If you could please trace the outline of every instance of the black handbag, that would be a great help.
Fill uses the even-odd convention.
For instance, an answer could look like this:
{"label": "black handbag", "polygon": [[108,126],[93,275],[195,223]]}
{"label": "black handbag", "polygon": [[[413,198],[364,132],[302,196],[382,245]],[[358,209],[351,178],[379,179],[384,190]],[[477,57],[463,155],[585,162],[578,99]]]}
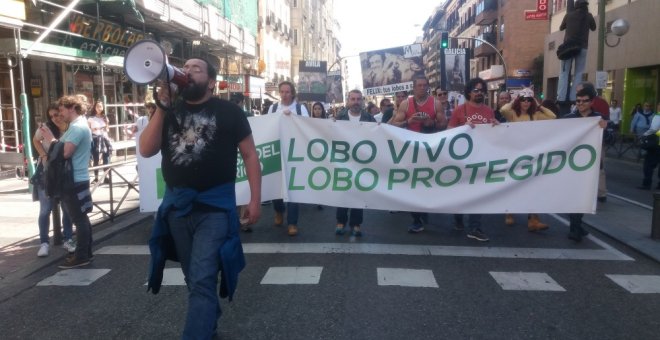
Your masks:
{"label": "black handbag", "polygon": [[660,139],[654,132],[653,134],[641,136],[639,140],[640,146],[643,149],[649,150],[652,149],[656,149],[660,147],[659,145]]}
{"label": "black handbag", "polygon": [[582,48],[580,42],[576,40],[569,39],[560,45],[559,46],[556,51],[557,57],[561,60],[567,60],[571,59],[575,57],[580,53]]}

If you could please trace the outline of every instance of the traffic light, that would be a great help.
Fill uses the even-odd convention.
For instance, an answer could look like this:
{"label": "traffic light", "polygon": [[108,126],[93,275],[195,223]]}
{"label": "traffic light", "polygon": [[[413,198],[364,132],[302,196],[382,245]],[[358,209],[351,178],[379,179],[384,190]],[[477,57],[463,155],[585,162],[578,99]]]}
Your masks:
{"label": "traffic light", "polygon": [[448,33],[447,31],[443,31],[442,33],[441,31],[441,43],[440,45],[441,49],[444,49],[449,47],[449,40]]}

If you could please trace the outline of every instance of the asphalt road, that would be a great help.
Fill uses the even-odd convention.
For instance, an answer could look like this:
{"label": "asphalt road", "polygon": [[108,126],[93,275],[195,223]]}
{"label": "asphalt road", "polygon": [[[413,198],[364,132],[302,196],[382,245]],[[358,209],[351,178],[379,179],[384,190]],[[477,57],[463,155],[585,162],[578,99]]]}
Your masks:
{"label": "asphalt road", "polygon": [[[427,230],[420,234],[408,234],[409,214],[380,211],[366,211],[362,238],[334,235],[334,209],[308,205],[301,208],[299,236],[286,236],[286,228],[272,226],[272,206],[264,206],[262,219],[251,234],[242,234],[248,265],[241,275],[238,290],[232,303],[222,302],[223,315],[219,325],[221,338],[228,339],[657,339],[660,332],[660,265],[611,239],[595,232],[580,245],[565,238],[568,227],[546,214],[541,218],[552,226],[546,233],[528,233],[523,215],[516,216],[517,224],[512,227],[505,226],[501,214],[484,217],[484,230],[492,239],[487,243],[477,242],[452,229],[451,215],[431,215]],[[145,285],[149,258],[145,245],[149,236],[150,224],[148,220],[118,234],[95,247],[96,257],[92,265],[79,271],[63,271],[49,265],[25,279],[22,292],[0,303],[0,328],[3,339],[174,339],[180,336],[186,309],[186,290],[176,264],[170,264],[166,276],[167,284],[158,295],[147,294]],[[634,189],[640,177],[639,164],[608,161],[610,192],[649,204],[650,193]]]}

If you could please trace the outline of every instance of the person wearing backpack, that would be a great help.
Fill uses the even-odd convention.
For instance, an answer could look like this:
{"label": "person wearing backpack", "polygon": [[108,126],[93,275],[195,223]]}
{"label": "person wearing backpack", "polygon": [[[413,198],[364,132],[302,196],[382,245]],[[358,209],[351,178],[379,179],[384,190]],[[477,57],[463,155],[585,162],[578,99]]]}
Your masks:
{"label": "person wearing backpack", "polygon": [[[272,105],[268,111],[269,114],[278,113],[282,113],[286,115],[291,115],[294,111],[297,115],[302,116],[309,117],[309,114],[305,106],[296,101],[296,90],[294,84],[288,81],[283,81],[278,86],[281,101]],[[285,205],[283,199],[277,199],[272,201],[275,212],[274,223],[277,227],[283,224],[283,216],[286,210],[288,210],[287,219],[288,229],[287,231],[289,236],[294,236],[298,234],[298,227],[297,229],[299,210],[299,203],[287,202],[286,207]]]}
{"label": "person wearing backpack", "polygon": [[637,112],[634,116],[630,126],[630,132],[637,136],[641,136],[647,131],[649,130],[654,113],[651,106],[650,102],[645,102],[643,106],[643,112]]}

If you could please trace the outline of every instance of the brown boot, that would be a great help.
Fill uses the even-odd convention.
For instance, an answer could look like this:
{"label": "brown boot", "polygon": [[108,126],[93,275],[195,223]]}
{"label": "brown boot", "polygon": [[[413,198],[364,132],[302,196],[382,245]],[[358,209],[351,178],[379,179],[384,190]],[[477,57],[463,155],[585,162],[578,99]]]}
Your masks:
{"label": "brown boot", "polygon": [[528,219],[528,230],[532,232],[536,231],[540,231],[548,229],[550,227],[546,224],[542,223],[539,219],[537,214],[529,214]]}
{"label": "brown boot", "polygon": [[505,224],[509,226],[511,226],[515,224],[515,222],[512,214],[505,214]]}
{"label": "brown boot", "polygon": [[275,225],[280,226],[283,224],[283,213],[279,212],[275,212],[274,223]]}
{"label": "brown boot", "polygon": [[288,227],[288,234],[289,236],[293,236],[297,235],[298,231],[298,230],[296,226],[297,225],[291,224]]}

